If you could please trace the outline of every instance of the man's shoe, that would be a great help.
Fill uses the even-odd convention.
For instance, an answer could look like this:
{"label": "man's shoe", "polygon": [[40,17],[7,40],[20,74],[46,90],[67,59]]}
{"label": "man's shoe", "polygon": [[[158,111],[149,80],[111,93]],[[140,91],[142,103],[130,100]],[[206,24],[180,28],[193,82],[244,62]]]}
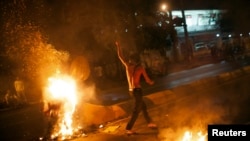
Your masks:
{"label": "man's shoe", "polygon": [[128,135],[132,135],[137,133],[131,130],[126,130],[126,134]]}
{"label": "man's shoe", "polygon": [[157,125],[153,123],[149,123],[148,126],[150,128],[157,128]]}

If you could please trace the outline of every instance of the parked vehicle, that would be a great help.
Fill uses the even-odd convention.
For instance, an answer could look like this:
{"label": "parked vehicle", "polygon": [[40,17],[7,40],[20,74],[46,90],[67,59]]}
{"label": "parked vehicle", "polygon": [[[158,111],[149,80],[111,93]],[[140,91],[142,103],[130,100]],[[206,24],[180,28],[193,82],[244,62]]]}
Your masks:
{"label": "parked vehicle", "polygon": [[197,51],[201,49],[207,49],[207,47],[206,43],[202,42],[198,42],[200,43],[195,43],[194,46],[195,51]]}

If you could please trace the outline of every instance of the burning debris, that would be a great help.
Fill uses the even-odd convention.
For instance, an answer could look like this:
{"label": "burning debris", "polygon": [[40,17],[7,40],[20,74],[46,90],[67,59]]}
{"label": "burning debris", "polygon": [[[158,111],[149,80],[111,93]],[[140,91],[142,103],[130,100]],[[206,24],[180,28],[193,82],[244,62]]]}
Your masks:
{"label": "burning debris", "polygon": [[177,127],[176,129],[172,128],[165,128],[161,130],[158,136],[162,141],[207,141],[207,132],[206,134],[205,130],[201,130],[200,128],[179,128]]}
{"label": "burning debris", "polygon": [[49,129],[48,133],[50,137],[50,139],[57,140],[63,140],[81,136],[86,136],[83,132],[82,128],[75,125],[73,118],[77,103],[77,86],[75,80],[71,77],[67,75],[58,72],[57,74],[49,78],[48,79],[48,84],[46,88],[45,87],[44,104],[44,110],[45,114],[49,117]]}
{"label": "burning debris", "polygon": [[196,132],[188,131],[186,131],[184,134],[183,139],[182,137],[182,141],[206,141],[207,135],[208,134],[204,134],[200,131]]}

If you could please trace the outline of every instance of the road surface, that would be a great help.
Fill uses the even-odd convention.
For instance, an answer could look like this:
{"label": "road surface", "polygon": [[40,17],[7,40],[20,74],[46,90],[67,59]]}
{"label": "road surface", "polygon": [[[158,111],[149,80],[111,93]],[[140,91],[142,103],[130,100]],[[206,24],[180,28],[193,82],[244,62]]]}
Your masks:
{"label": "road surface", "polygon": [[[223,73],[237,69],[241,67],[249,65],[249,63],[244,61],[242,62],[240,61],[236,63],[222,61],[222,62],[214,64],[209,64],[198,67],[191,69],[178,72],[169,74],[169,75],[159,78],[155,79],[155,85],[151,86],[146,85],[148,84],[142,83],[142,87],[144,88],[144,94],[146,95],[150,94],[154,92],[160,91],[173,88],[179,86],[196,81],[197,80],[215,76]],[[105,90],[107,91],[102,91],[97,100],[95,99],[88,100],[88,102],[95,104],[106,105],[110,105],[114,104],[130,99],[130,96],[129,96],[127,91],[128,89],[127,85],[120,87],[116,88]]]}

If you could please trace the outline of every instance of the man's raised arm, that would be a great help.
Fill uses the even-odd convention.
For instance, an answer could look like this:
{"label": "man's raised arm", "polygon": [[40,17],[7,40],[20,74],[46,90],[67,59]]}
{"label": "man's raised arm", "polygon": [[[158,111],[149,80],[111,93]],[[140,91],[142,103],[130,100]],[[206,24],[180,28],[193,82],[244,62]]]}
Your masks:
{"label": "man's raised arm", "polygon": [[121,48],[118,42],[117,41],[115,42],[117,49],[117,53],[119,58],[124,65],[126,65],[126,62],[122,54],[121,49]]}

